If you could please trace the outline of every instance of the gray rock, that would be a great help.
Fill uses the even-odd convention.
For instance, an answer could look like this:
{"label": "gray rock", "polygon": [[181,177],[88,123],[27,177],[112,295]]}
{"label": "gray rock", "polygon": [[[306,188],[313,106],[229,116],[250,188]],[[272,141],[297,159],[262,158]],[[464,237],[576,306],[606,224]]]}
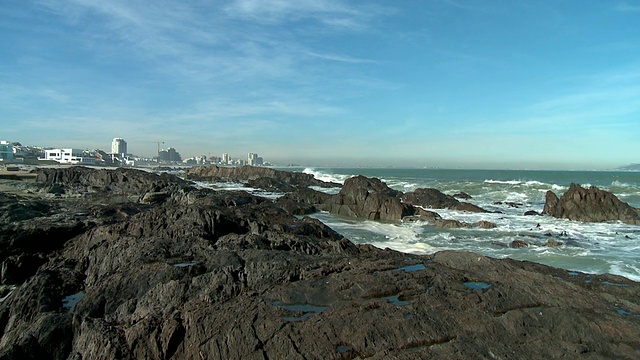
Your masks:
{"label": "gray rock", "polygon": [[342,188],[338,194],[334,196],[327,202],[326,207],[331,213],[343,216],[373,220],[392,221],[399,221],[408,216],[423,215],[429,218],[433,218],[436,214],[419,209],[409,204],[403,203],[401,200],[402,193],[390,188],[377,178],[369,178],[362,176],[357,176],[346,180]]}
{"label": "gray rock", "polygon": [[559,199],[553,192],[548,191],[546,195],[546,202],[544,208],[543,213],[554,217],[587,222],[621,221],[629,224],[640,225],[640,215],[638,210],[621,201],[613,194],[593,186],[588,189],[586,189],[577,184],[572,183],[567,191]]}

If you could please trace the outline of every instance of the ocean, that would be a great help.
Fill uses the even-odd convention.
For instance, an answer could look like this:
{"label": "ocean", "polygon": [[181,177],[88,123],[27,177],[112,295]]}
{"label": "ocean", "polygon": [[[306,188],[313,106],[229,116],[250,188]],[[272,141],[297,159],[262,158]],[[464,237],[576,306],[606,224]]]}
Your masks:
{"label": "ocean", "polygon": [[[622,201],[640,209],[640,172],[592,171],[477,170],[366,168],[288,168],[280,170],[306,172],[322,180],[340,183],[352,176],[359,175],[378,178],[394,189],[407,192],[420,188],[434,188],[451,195],[461,192],[471,195],[472,199],[464,200],[496,213],[472,213],[442,209],[434,210],[445,219],[453,219],[471,223],[481,220],[491,221],[498,226],[493,229],[441,229],[423,222],[389,223],[339,217],[323,212],[310,215],[320,220],[355,243],[372,245],[415,254],[429,254],[444,250],[467,250],[491,257],[526,260],[579,272],[600,274],[613,273],[640,282],[640,226],[627,225],[619,222],[607,223],[586,223],[543,216],[524,216],[525,212],[531,210],[541,212],[544,206],[546,192],[550,190],[561,196],[573,181],[585,187],[594,186],[613,193]],[[266,193],[238,185],[234,188],[247,190],[258,195],[275,198],[282,194]],[[508,245],[515,240],[525,241],[530,246],[521,248],[512,248]],[[558,247],[544,246],[550,238],[563,244]],[[330,193],[337,193],[340,188],[318,189]]]}

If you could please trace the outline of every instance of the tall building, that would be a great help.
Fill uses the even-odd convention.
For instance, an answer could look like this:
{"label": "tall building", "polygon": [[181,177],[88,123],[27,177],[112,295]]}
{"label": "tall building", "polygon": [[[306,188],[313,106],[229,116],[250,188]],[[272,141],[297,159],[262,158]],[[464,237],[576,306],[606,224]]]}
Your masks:
{"label": "tall building", "polygon": [[14,156],[13,145],[7,141],[0,141],[0,161],[5,162],[10,162],[13,160]]}
{"label": "tall building", "polygon": [[173,162],[182,162],[182,160],[181,155],[177,152],[175,148],[169,147],[169,148],[161,150],[159,154],[159,159],[160,161]]}
{"label": "tall building", "polygon": [[127,144],[125,140],[121,138],[114,138],[112,142],[111,151],[112,154],[122,154],[126,155],[127,153]]}
{"label": "tall building", "polygon": [[227,153],[223,153],[222,156],[222,163],[225,164],[230,164],[231,162],[231,158],[229,154]]}
{"label": "tall building", "polygon": [[249,153],[248,156],[248,165],[255,166],[257,166],[258,154],[254,153]]}

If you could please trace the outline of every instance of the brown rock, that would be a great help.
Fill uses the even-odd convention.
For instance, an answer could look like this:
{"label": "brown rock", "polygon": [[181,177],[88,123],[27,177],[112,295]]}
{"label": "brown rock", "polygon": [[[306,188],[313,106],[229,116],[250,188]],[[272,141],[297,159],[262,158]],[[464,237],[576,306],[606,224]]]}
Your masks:
{"label": "brown rock", "polygon": [[545,244],[546,247],[559,247],[563,245],[563,243],[553,239],[548,239],[546,243]]}
{"label": "brown rock", "polygon": [[510,247],[513,248],[518,248],[529,247],[529,245],[527,242],[520,240],[515,240],[510,243]]}
{"label": "brown rock", "polygon": [[486,229],[490,229],[495,228],[498,226],[494,223],[489,221],[482,220],[475,223],[475,226],[481,228]]}

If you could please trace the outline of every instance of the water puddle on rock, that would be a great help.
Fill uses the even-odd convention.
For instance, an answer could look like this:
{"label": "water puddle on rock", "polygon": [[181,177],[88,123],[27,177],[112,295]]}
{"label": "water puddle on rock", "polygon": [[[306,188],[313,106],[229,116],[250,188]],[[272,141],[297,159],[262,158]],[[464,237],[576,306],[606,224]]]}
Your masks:
{"label": "water puddle on rock", "polygon": [[414,272],[426,269],[426,267],[424,264],[420,263],[412,265],[410,265],[401,267],[396,270],[402,271],[409,272]]}
{"label": "water puddle on rock", "polygon": [[615,283],[613,282],[607,281],[603,281],[602,284],[605,285],[616,286],[623,287],[627,287],[630,285],[628,284]]}
{"label": "water puddle on rock", "polygon": [[399,295],[395,295],[384,297],[380,297],[379,299],[388,301],[390,303],[397,306],[405,306],[410,304],[408,303],[410,302],[406,301],[399,300],[399,296],[401,295],[397,294]]}
{"label": "water puddle on rock", "polygon": [[477,291],[489,289],[492,285],[484,282],[465,282],[462,284],[471,290],[468,291]]}
{"label": "water puddle on rock", "polygon": [[302,313],[302,316],[290,317],[282,317],[282,320],[289,322],[303,321],[309,318],[314,315],[321,313],[329,307],[311,305],[309,304],[289,304],[291,305],[283,304],[278,301],[273,301],[272,305],[289,311],[295,313]]}
{"label": "water puddle on rock", "polygon": [[620,315],[625,316],[629,316],[640,317],[640,315],[628,311],[618,306],[613,306],[614,310]]}
{"label": "water puddle on rock", "polygon": [[63,305],[64,306],[62,307],[67,309],[69,313],[73,312],[77,304],[82,300],[85,295],[86,294],[82,291],[78,292],[78,293],[64,297],[62,301]]}
{"label": "water puddle on rock", "polygon": [[178,267],[188,267],[196,265],[200,262],[197,261],[193,261],[189,262],[185,262],[181,263],[173,264],[173,266]]}

